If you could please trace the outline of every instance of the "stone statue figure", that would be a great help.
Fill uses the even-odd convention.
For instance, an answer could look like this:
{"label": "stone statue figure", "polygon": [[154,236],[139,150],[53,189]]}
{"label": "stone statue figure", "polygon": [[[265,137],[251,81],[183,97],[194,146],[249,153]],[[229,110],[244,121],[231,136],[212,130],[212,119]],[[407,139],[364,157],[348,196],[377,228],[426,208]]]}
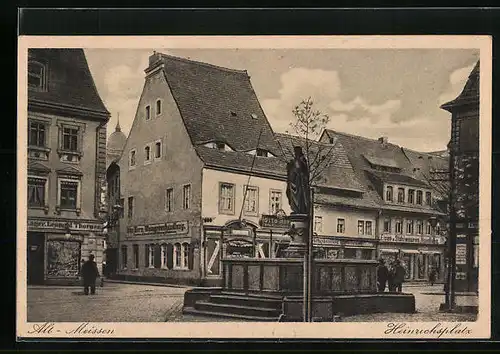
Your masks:
{"label": "stone statue figure", "polygon": [[310,199],[309,170],[307,160],[302,151],[301,146],[295,146],[294,149],[295,157],[287,163],[287,187],[286,194],[293,214],[309,214]]}

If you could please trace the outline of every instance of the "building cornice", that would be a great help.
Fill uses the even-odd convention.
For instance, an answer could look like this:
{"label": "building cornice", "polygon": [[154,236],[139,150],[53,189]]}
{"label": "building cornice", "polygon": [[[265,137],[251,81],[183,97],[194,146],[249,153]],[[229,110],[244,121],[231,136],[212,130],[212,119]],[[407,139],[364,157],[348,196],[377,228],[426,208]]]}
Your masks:
{"label": "building cornice", "polygon": [[107,122],[111,115],[107,112],[97,111],[79,107],[57,103],[54,103],[42,100],[28,99],[28,111],[37,110],[42,111],[46,113],[56,113],[80,117],[93,120]]}

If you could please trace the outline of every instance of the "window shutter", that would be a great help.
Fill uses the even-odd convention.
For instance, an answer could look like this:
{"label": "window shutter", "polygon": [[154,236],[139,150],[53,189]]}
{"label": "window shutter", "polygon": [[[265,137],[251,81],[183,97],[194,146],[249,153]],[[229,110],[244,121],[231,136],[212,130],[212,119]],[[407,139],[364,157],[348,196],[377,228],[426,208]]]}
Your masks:
{"label": "window shutter", "polygon": [[168,269],[172,269],[173,267],[173,245],[171,244],[167,244],[167,267]]}
{"label": "window shutter", "polygon": [[157,268],[161,268],[161,248],[160,244],[155,244],[154,247],[154,267]]}
{"label": "window shutter", "polygon": [[190,244],[187,246],[188,250],[188,268],[189,270],[193,270],[194,266],[194,249],[193,245]]}
{"label": "window shutter", "polygon": [[145,266],[146,268],[149,267],[149,245],[147,244],[143,247],[145,247]]}

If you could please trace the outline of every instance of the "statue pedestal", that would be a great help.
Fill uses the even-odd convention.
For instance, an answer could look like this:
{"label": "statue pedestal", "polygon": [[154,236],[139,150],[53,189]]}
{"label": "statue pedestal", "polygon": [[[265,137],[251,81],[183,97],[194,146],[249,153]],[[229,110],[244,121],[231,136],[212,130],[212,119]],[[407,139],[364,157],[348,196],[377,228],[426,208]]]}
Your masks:
{"label": "statue pedestal", "polygon": [[289,233],[292,238],[292,240],[290,244],[283,253],[285,258],[303,258],[306,253],[307,249],[307,239],[309,231],[309,216],[306,214],[291,214],[289,217],[291,227]]}

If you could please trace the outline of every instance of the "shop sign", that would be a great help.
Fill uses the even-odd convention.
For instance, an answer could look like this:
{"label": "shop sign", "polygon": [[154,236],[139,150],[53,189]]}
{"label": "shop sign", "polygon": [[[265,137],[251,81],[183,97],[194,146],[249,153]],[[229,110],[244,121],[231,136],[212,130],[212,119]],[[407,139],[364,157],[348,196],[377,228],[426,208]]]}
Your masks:
{"label": "shop sign", "polygon": [[290,229],[290,221],[287,215],[264,215],[266,214],[262,215],[259,221],[259,225],[264,228],[289,229]]}
{"label": "shop sign", "polygon": [[414,243],[419,243],[436,244],[440,241],[436,238],[428,236],[416,236],[396,235],[382,235],[380,238],[381,241],[388,242]]}
{"label": "shop sign", "polygon": [[319,246],[341,246],[341,242],[338,240],[326,238],[314,237],[313,240],[313,244],[317,244]]}
{"label": "shop sign", "polygon": [[371,242],[356,242],[348,241],[343,243],[344,246],[357,247],[374,247],[375,245]]}
{"label": "shop sign", "polygon": [[145,225],[130,226],[126,229],[128,234],[137,235],[163,234],[183,234],[188,232],[188,221],[183,221],[181,222],[171,222],[155,224]]}
{"label": "shop sign", "polygon": [[477,229],[478,227],[478,223],[476,222],[469,222],[468,224],[468,228],[471,229]]}
{"label": "shop sign", "polygon": [[457,272],[455,278],[458,280],[466,280],[467,276],[466,278],[466,273],[464,272]]}
{"label": "shop sign", "polygon": [[57,220],[51,219],[28,219],[28,229],[47,230],[67,230],[68,228],[72,231],[99,232],[102,232],[103,228],[102,224],[95,222],[66,221]]}
{"label": "shop sign", "polygon": [[465,244],[457,244],[456,247],[456,264],[459,265],[465,265],[467,264],[466,255],[467,249],[467,245]]}

